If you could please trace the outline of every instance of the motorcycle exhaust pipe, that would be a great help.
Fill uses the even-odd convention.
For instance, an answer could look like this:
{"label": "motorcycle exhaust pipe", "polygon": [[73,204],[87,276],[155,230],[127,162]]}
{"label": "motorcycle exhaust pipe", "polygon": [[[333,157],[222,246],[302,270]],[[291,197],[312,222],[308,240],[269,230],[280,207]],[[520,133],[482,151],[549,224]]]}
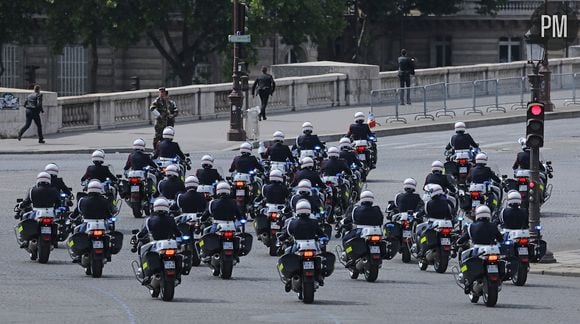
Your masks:
{"label": "motorcycle exhaust pipe", "polygon": [[34,239],[30,241],[28,246],[28,250],[31,252],[37,250],[38,246],[38,244],[37,240]]}
{"label": "motorcycle exhaust pipe", "polygon": [[425,256],[426,259],[430,262],[434,261],[435,256],[435,252],[433,250],[429,250],[429,252],[428,250]]}
{"label": "motorcycle exhaust pipe", "polygon": [[367,264],[368,261],[366,257],[363,258],[358,260],[356,263],[355,267],[358,272],[363,272],[366,264]]}
{"label": "motorcycle exhaust pipe", "polygon": [[220,254],[219,253],[215,253],[212,257],[211,262],[212,266],[213,264],[214,266],[219,265],[220,258]]}
{"label": "motorcycle exhaust pipe", "polygon": [[294,276],[293,276],[291,280],[292,280],[292,289],[295,291],[300,291],[301,289],[301,277],[296,275]]}

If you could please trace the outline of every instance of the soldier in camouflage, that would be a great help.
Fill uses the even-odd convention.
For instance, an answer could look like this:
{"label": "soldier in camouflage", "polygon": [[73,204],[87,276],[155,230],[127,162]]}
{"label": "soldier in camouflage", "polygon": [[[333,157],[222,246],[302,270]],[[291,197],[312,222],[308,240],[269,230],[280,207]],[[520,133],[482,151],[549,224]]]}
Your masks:
{"label": "soldier in camouflage", "polygon": [[158,89],[159,91],[159,95],[153,102],[150,107],[150,111],[156,116],[156,120],[154,128],[155,130],[155,135],[153,145],[154,148],[157,147],[158,142],[162,139],[162,134],[165,127],[170,126],[174,128],[175,118],[178,114],[178,109],[174,101],[170,100],[166,88],[163,87]]}

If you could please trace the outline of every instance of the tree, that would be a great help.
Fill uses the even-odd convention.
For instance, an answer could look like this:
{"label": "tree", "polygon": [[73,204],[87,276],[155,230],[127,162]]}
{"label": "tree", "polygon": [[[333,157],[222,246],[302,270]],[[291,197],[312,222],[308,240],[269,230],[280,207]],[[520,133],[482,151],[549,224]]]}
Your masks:
{"label": "tree", "polygon": [[27,42],[34,24],[33,15],[36,11],[36,1],[32,0],[19,0],[17,1],[0,1],[0,77],[5,71],[5,69],[2,49],[4,44]]}

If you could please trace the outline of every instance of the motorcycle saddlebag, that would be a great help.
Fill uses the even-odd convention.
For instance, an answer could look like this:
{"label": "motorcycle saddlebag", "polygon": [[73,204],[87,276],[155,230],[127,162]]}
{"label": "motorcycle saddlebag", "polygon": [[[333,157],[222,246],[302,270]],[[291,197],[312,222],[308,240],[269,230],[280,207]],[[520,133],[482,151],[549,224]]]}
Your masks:
{"label": "motorcycle saddlebag", "polygon": [[512,244],[506,244],[502,243],[500,246],[500,251],[501,255],[503,255],[507,257],[511,257],[515,256],[515,246]]}
{"label": "motorcycle saddlebag", "polygon": [[351,239],[344,244],[344,250],[347,254],[347,255],[350,260],[354,260],[359,258],[367,254],[367,246],[366,241],[362,238],[357,238],[359,237]]}
{"label": "motorcycle saddlebag", "polygon": [[113,254],[117,254],[121,251],[123,243],[123,235],[121,232],[117,231],[112,231],[108,234],[111,237],[110,242],[110,253]]}
{"label": "motorcycle saddlebag", "polygon": [[335,267],[336,257],[333,253],[329,252],[323,252],[319,254],[319,255],[321,262],[321,274],[325,277],[329,277],[333,272]]}
{"label": "motorcycle saddlebag", "polygon": [[20,240],[25,241],[27,241],[35,238],[38,237],[39,233],[39,227],[38,222],[32,219],[26,219],[19,223],[17,229],[18,232],[20,237]]}
{"label": "motorcycle saddlebag", "polygon": [[71,251],[75,254],[79,255],[87,252],[90,251],[91,247],[91,241],[86,233],[76,233],[70,237],[68,241],[68,245]]}
{"label": "motorcycle saddlebag", "polygon": [[254,218],[253,224],[257,235],[266,232],[270,230],[270,223],[268,219],[265,215],[261,214]]}
{"label": "motorcycle saddlebag", "polygon": [[209,233],[205,235],[204,235],[199,242],[199,246],[202,250],[204,255],[206,256],[210,256],[214,254],[219,252],[221,250],[220,237],[215,233]]}
{"label": "motorcycle saddlebag", "polygon": [[462,264],[460,268],[461,273],[463,273],[463,277],[471,282],[483,276],[484,272],[484,261],[478,257],[470,257],[465,260]]}
{"label": "motorcycle saddlebag", "polygon": [[438,237],[436,231],[432,229],[426,229],[422,234],[420,241],[421,248],[425,251],[432,248],[436,247],[439,243]]}
{"label": "motorcycle saddlebag", "polygon": [[390,238],[399,239],[402,237],[402,228],[400,224],[396,223],[388,223],[384,225],[383,230],[386,239],[392,239]]}
{"label": "motorcycle saddlebag", "polygon": [[142,261],[142,267],[143,271],[146,276],[151,276],[155,274],[160,272],[162,268],[161,259],[157,253],[153,252],[150,251],[145,254]]}
{"label": "motorcycle saddlebag", "polygon": [[244,256],[249,254],[251,250],[253,241],[253,238],[251,234],[247,233],[239,233],[237,234],[236,235],[236,240],[239,240],[239,243],[235,245],[240,247],[239,248],[238,255],[240,256]]}
{"label": "motorcycle saddlebag", "polygon": [[529,246],[529,256],[531,260],[537,261],[541,260],[545,255],[547,250],[547,245],[546,241],[540,239],[539,243],[532,242]]}
{"label": "motorcycle saddlebag", "polygon": [[299,256],[293,253],[289,253],[282,256],[278,261],[278,266],[277,264],[279,270],[285,278],[290,278],[296,273],[300,271],[301,266],[300,262],[301,260]]}
{"label": "motorcycle saddlebag", "polygon": [[448,161],[444,163],[444,166],[445,174],[453,175],[458,174],[457,164],[451,161]]}

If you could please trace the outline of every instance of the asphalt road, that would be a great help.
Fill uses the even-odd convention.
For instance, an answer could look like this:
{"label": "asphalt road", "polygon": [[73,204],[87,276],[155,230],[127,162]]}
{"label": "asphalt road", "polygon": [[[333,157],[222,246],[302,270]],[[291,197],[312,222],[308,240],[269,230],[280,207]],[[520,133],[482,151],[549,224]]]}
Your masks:
{"label": "asphalt road", "polygon": [[[276,258],[267,256],[267,249],[255,239],[253,251],[234,268],[233,279],[226,281],[211,276],[208,267],[195,268],[176,289],[175,300],[170,304],[151,298],[133,277],[129,262],[136,256],[129,252],[129,230],[140,227],[142,221],[131,217],[125,205],[116,226],[125,233],[125,247],[104,269],[103,278],[95,279],[85,276],[81,267],[72,263],[63,247],[52,252],[49,264],[43,265],[28,260],[27,254],[16,246],[12,229],[16,222],[12,217],[15,199],[22,196],[46,163],[55,162],[60,166],[65,182],[76,190],[80,188],[78,180],[90,161],[90,156],[66,155],[3,156],[0,162],[0,181],[4,184],[0,198],[5,216],[0,219],[0,241],[4,248],[0,258],[0,276],[4,293],[0,295],[0,323],[85,323],[97,321],[104,323],[222,323],[226,322],[351,323],[364,321],[425,323],[522,322],[576,322],[580,314],[577,298],[580,294],[580,280],[573,278],[530,275],[526,287],[516,287],[508,283],[504,284],[496,309],[489,309],[482,305],[472,305],[455,284],[450,270],[445,274],[436,274],[430,266],[427,272],[420,272],[415,264],[403,264],[399,258],[384,263],[376,283],[349,279],[345,270],[339,268],[316,293],[314,305],[303,305],[294,293],[285,293],[275,269]],[[553,161],[555,173],[553,198],[543,207],[544,235],[552,251],[576,249],[580,246],[577,231],[580,225],[577,197],[577,170],[580,153],[580,130],[576,127],[580,119],[547,121],[545,158]],[[368,188],[373,190],[382,209],[400,188],[403,179],[410,176],[422,182],[434,159],[442,158],[443,148],[451,134],[447,132],[439,132],[379,138],[379,168],[370,174]],[[509,125],[475,129],[471,133],[490,157],[490,162],[507,175],[519,146],[516,142],[524,126]],[[110,152],[105,159],[117,169],[121,169],[126,156]],[[224,169],[234,155],[230,152],[215,153],[218,164]],[[339,242],[333,238],[328,247],[333,247]]]}

